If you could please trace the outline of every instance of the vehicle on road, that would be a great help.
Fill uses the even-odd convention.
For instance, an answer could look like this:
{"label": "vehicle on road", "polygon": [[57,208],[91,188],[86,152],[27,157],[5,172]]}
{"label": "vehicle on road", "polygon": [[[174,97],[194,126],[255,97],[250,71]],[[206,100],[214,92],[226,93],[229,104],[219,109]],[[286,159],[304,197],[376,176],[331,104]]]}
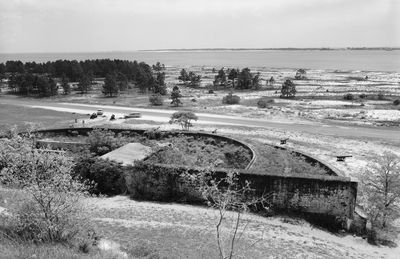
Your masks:
{"label": "vehicle on road", "polygon": [[98,109],[97,111],[97,115],[103,115],[103,110],[102,109]]}
{"label": "vehicle on road", "polygon": [[124,117],[125,119],[130,118],[139,118],[141,117],[141,113],[139,112],[132,112],[126,115],[124,115]]}

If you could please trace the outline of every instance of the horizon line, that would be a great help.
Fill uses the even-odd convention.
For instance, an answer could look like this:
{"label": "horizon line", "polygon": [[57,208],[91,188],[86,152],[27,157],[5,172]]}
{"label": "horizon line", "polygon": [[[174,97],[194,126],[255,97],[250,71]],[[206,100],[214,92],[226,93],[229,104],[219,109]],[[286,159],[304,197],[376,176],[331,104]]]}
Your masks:
{"label": "horizon line", "polygon": [[101,53],[124,52],[139,52],[162,51],[217,51],[226,50],[237,51],[258,50],[262,50],[260,51],[267,50],[400,50],[400,47],[388,47],[380,46],[378,47],[288,47],[266,48],[175,48],[153,49],[149,49],[127,50],[110,50],[88,51],[53,51],[23,52],[25,51],[19,52],[0,52],[0,54],[6,55],[11,54],[39,54],[68,53]]}

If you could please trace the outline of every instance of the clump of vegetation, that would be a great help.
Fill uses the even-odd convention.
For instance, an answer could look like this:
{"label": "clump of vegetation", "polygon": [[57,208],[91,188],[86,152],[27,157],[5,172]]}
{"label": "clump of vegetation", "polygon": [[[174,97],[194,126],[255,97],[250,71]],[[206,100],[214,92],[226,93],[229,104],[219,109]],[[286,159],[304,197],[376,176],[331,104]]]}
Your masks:
{"label": "clump of vegetation", "polygon": [[60,243],[72,245],[76,245],[80,248],[87,248],[95,243],[96,235],[91,227],[90,222],[83,214],[82,200],[87,194],[87,185],[83,182],[74,178],[72,174],[73,160],[61,152],[49,152],[48,150],[34,149],[28,140],[18,137],[0,141],[0,150],[2,150],[0,157],[2,168],[0,175],[0,180],[3,185],[14,188],[14,196],[6,198],[12,201],[19,198],[15,196],[22,195],[23,199],[16,203],[10,202],[9,214],[2,214],[0,218],[0,233],[11,238],[15,238],[15,242],[22,241],[41,243]]}
{"label": "clump of vegetation", "polygon": [[239,89],[260,89],[261,87],[261,82],[260,73],[251,73],[251,71],[249,68],[245,68],[241,70],[241,71],[237,76],[237,83],[236,88]]}
{"label": "clump of vegetation", "polygon": [[222,103],[224,104],[228,104],[230,105],[235,104],[239,104],[240,100],[240,97],[236,95],[234,95],[231,93],[229,93],[229,94],[224,97],[223,96]]}
{"label": "clump of vegetation", "polygon": [[298,80],[303,80],[307,79],[306,75],[306,71],[303,69],[298,69],[296,72],[295,79]]}
{"label": "clump of vegetation", "polygon": [[227,80],[227,76],[223,68],[221,68],[218,72],[217,76],[216,74],[213,82],[213,86],[216,88],[223,86],[221,87],[226,87],[228,82]]}
{"label": "clump of vegetation", "polygon": [[348,93],[344,95],[343,98],[345,100],[354,100],[355,98],[353,94],[349,93]]}
{"label": "clump of vegetation", "polygon": [[304,157],[298,156],[294,153],[284,150],[276,149],[270,146],[266,145],[261,145],[259,144],[255,146],[258,154],[256,162],[251,168],[251,172],[258,174],[277,174],[281,175],[290,174],[298,174],[323,175],[327,175],[327,171],[320,166],[308,163]]}
{"label": "clump of vegetation", "polygon": [[274,103],[274,100],[273,99],[269,99],[264,97],[262,98],[260,98],[257,103],[257,106],[260,108],[267,108],[269,105]]}
{"label": "clump of vegetation", "polygon": [[281,98],[294,98],[297,91],[296,92],[296,87],[294,83],[290,79],[286,79],[284,83],[282,84],[281,91]]}
{"label": "clump of vegetation", "polygon": [[180,137],[169,138],[165,140],[171,145],[162,148],[158,151],[149,156],[146,162],[192,166],[204,167],[209,166],[215,168],[237,168],[241,169],[245,168],[251,159],[251,155],[249,151],[240,146],[229,144],[224,141],[219,142],[212,139],[206,139],[180,136]]}
{"label": "clump of vegetation", "polygon": [[369,236],[369,241],[376,244],[386,240],[394,240],[398,233],[398,229],[393,224],[394,221],[400,217],[399,213],[400,209],[400,158],[394,154],[386,151],[383,155],[378,157],[372,161],[360,177],[361,182],[359,190],[359,203],[367,213],[372,226],[372,232]]}
{"label": "clump of vegetation", "polygon": [[177,123],[175,124],[180,124],[183,130],[188,130],[193,126],[192,121],[197,121],[198,119],[197,114],[196,116],[193,112],[185,111],[180,111],[172,114],[169,122],[170,124]]}
{"label": "clump of vegetation", "polygon": [[74,176],[76,178],[91,183],[90,190],[89,188],[90,193],[95,194],[116,195],[124,193],[126,191],[126,187],[124,175],[124,170],[122,164],[108,159],[104,159],[96,157],[90,156],[82,156],[77,159],[73,168]]}
{"label": "clump of vegetation", "polygon": [[151,105],[156,106],[162,106],[163,104],[163,100],[164,102],[162,95],[160,94],[155,94],[150,96],[149,97],[149,101]]}
{"label": "clump of vegetation", "polygon": [[125,144],[125,140],[119,135],[115,136],[117,135],[113,132],[105,129],[93,129],[92,131],[88,133],[88,136],[86,140],[89,145],[89,150],[99,156],[103,155],[115,149],[120,147]]}
{"label": "clump of vegetation", "polygon": [[171,93],[171,98],[170,96],[171,101],[171,105],[175,106],[176,107],[180,106],[181,105],[182,105],[181,97],[182,97],[180,90],[178,86],[174,86],[173,89],[173,91]]}
{"label": "clump of vegetation", "polygon": [[185,69],[182,69],[178,78],[178,80],[182,81],[184,85],[192,87],[197,87],[200,85],[201,77],[200,75],[196,75],[194,72],[190,71],[189,70],[189,74]]}

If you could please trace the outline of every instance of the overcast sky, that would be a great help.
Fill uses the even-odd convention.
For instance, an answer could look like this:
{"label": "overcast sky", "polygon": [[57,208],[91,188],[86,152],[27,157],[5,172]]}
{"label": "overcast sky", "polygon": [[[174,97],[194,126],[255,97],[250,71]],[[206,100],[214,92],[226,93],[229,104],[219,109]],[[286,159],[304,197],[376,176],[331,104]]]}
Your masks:
{"label": "overcast sky", "polygon": [[92,51],[127,51],[145,49],[183,48],[243,48],[308,47],[390,46],[395,47],[400,46],[400,0],[0,0],[0,53],[23,52],[59,52]]}

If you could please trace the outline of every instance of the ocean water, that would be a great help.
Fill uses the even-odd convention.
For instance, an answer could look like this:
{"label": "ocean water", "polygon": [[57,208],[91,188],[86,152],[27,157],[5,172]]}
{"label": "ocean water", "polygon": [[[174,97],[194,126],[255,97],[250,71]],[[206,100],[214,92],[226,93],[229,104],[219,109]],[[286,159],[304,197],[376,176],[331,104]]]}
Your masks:
{"label": "ocean water", "polygon": [[168,66],[188,67],[191,66],[203,66],[219,68],[222,67],[236,67],[240,68],[247,67],[253,68],[257,67],[270,68],[295,68],[352,71],[377,71],[400,72],[400,50],[384,51],[386,50],[332,50],[328,51],[314,50],[294,50],[236,51],[143,51],[121,52],[57,53],[38,53],[4,54],[0,53],[0,62],[5,62],[8,60],[14,60],[42,62],[52,61],[60,59],[74,60],[99,59],[105,58],[143,61],[150,64],[154,64],[158,61]]}

